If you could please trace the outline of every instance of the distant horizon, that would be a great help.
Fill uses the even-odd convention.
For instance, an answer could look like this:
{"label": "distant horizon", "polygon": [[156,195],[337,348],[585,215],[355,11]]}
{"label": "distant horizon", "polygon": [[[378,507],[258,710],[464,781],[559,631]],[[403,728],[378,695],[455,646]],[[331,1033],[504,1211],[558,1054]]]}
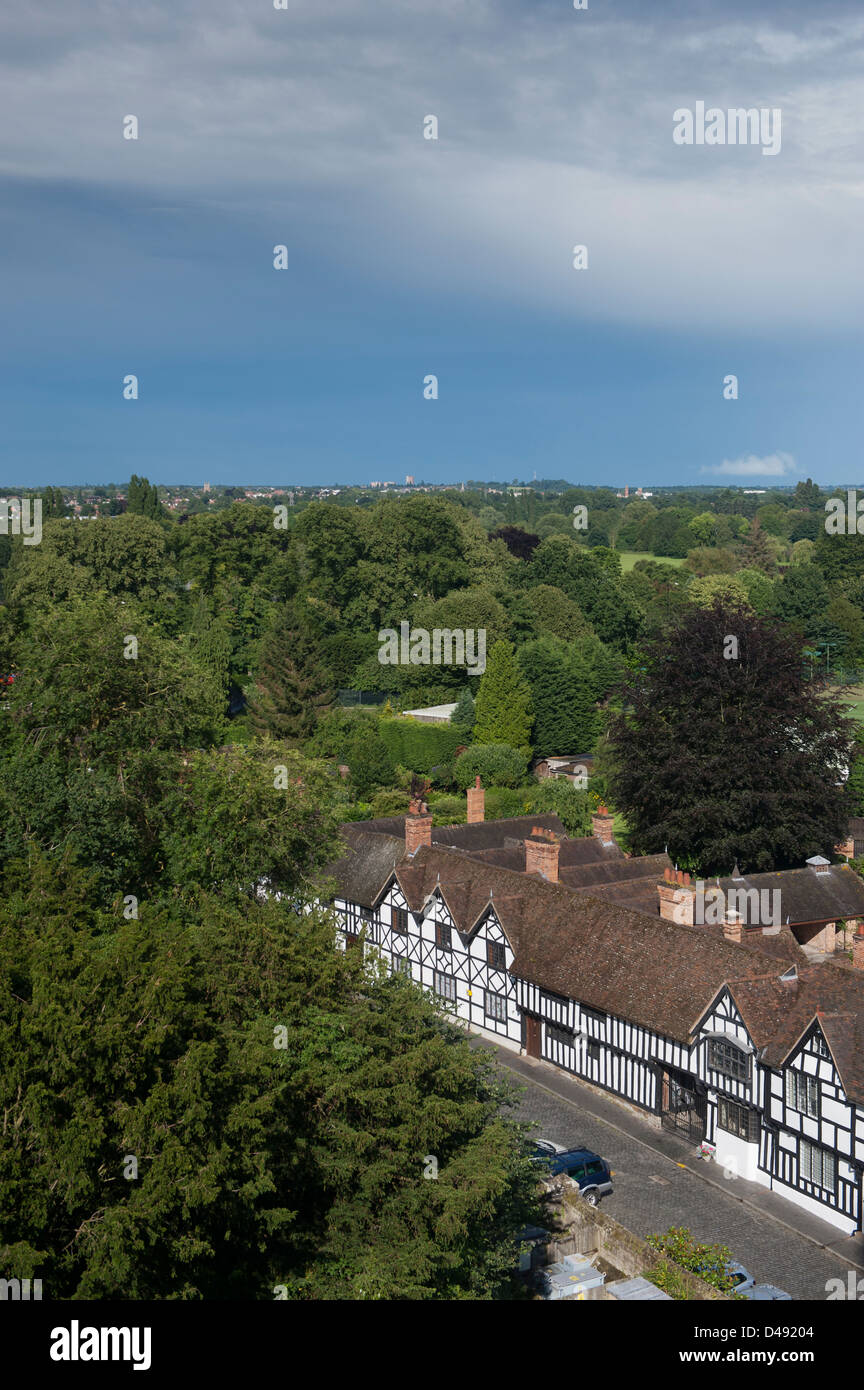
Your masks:
{"label": "distant horizon", "polygon": [[[798,482],[812,481],[824,492],[840,490],[864,490],[864,483],[828,483],[802,477],[794,482],[770,483],[754,486],[728,482],[648,483],[631,484],[612,482],[591,483],[564,479],[521,479],[517,481],[498,479],[483,481],[464,479],[437,481],[433,479],[419,479],[413,484],[395,481],[386,485],[373,486],[372,482],[337,482],[324,480],[308,483],[295,481],[275,483],[262,481],[212,481],[206,478],[203,482],[164,481],[145,473],[146,480],[160,489],[182,489],[201,490],[207,485],[216,490],[261,488],[276,491],[364,490],[382,494],[389,491],[419,491],[425,488],[460,490],[463,484],[466,491],[479,492],[485,489],[519,487],[548,492],[569,488],[618,492],[629,486],[630,500],[640,500],[636,495],[637,490],[659,492],[689,491],[712,492],[794,492]],[[50,487],[62,489],[115,488],[128,488],[130,478],[118,480],[73,482],[50,480],[31,482],[0,482],[0,494],[33,491]]]}

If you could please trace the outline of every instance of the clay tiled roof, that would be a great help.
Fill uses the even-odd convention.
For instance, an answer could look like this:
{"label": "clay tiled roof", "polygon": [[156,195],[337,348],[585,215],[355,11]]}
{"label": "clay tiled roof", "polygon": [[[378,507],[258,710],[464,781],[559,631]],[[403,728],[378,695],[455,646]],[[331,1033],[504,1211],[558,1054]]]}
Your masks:
{"label": "clay tiled roof", "polygon": [[[411,909],[419,913],[436,891],[445,900],[457,930],[467,937],[493,906],[514,951],[513,974],[556,994],[567,996],[685,1043],[718,993],[728,985],[756,1046],[769,1066],[780,1067],[817,1014],[850,1099],[864,1102],[864,972],[833,963],[810,966],[787,927],[773,934],[745,930],[741,944],[726,941],[721,925],[684,926],[658,916],[656,882],[667,862],[664,855],[643,859],[611,858],[598,842],[561,840],[562,882],[554,883],[524,872],[524,838],[535,825],[563,834],[556,817],[531,817],[445,829],[450,839],[419,847],[413,857],[406,856],[402,817],[342,827],[347,853],[328,871],[342,897],[373,908],[395,874]],[[721,880],[721,888],[781,888],[783,913],[800,922],[864,914],[864,886],[850,870],[838,866],[818,875],[810,869]],[[795,965],[798,978],[787,984],[779,978]],[[380,828],[396,821],[397,836]]]}
{"label": "clay tiled roof", "polygon": [[820,873],[810,868],[753,874],[737,879],[730,877],[719,879],[720,885],[725,895],[731,889],[780,891],[780,919],[785,923],[788,916],[791,925],[824,922],[864,916],[864,883],[852,869],[844,864],[831,866]]}
{"label": "clay tiled roof", "polygon": [[439,848],[423,846],[410,864],[397,865],[396,875],[412,909],[418,912],[437,889],[445,897],[459,932],[469,934],[492,904],[514,951],[513,973],[554,993],[571,996],[595,1008],[618,1015],[685,1042],[701,1013],[726,980],[778,971],[759,952],[691,928],[636,913],[585,893],[576,898],[571,889]]}
{"label": "clay tiled roof", "polygon": [[738,981],[732,986],[733,997],[755,1045],[763,1051],[763,1061],[775,1068],[781,1067],[813,1020],[818,1020],[837,1066],[848,1098],[856,1103],[864,1103],[864,972],[829,963],[799,968],[797,980],[783,984],[776,975],[769,979]]}
{"label": "clay tiled roof", "polygon": [[[505,847],[506,841],[523,839],[531,833],[531,829],[535,826],[550,830],[563,837],[567,834],[557,814],[544,814],[448,826],[432,827],[432,844],[450,845],[473,852]],[[354,823],[360,829],[366,832],[381,833],[404,838],[404,815]]]}
{"label": "clay tiled roof", "polygon": [[373,907],[389,882],[396,865],[405,854],[404,835],[397,838],[390,835],[367,832],[365,822],[342,825],[340,833],[346,845],[346,855],[326,868],[326,878],[335,881],[336,894],[365,907]]}

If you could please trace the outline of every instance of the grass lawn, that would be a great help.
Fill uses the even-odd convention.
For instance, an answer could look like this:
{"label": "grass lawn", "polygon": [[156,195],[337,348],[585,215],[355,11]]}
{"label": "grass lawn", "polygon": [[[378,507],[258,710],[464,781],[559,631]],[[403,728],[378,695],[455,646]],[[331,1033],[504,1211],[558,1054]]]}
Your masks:
{"label": "grass lawn", "polygon": [[854,685],[843,688],[835,686],[829,687],[829,693],[837,698],[843,709],[858,722],[864,723],[864,685]]}
{"label": "grass lawn", "polygon": [[617,552],[620,554],[622,571],[624,573],[631,571],[638,560],[651,560],[678,567],[684,563],[683,558],[661,557],[645,552]]}

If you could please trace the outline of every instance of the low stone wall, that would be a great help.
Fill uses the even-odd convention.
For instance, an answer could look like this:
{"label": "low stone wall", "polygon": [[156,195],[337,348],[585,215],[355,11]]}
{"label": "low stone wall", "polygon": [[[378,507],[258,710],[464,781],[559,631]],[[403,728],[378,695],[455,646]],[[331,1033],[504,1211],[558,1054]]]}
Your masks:
{"label": "low stone wall", "polygon": [[[645,1275],[657,1262],[659,1255],[646,1242],[598,1208],[590,1206],[581,1196],[575,1184],[565,1177],[553,1177],[545,1183],[548,1192],[546,1225],[553,1238],[538,1250],[540,1263],[553,1264],[569,1254],[583,1254],[595,1257],[595,1263],[607,1269],[607,1282],[614,1277],[632,1278]],[[681,1281],[695,1300],[726,1300],[726,1296],[686,1270],[681,1270]],[[596,1297],[609,1297],[604,1290],[591,1291]]]}

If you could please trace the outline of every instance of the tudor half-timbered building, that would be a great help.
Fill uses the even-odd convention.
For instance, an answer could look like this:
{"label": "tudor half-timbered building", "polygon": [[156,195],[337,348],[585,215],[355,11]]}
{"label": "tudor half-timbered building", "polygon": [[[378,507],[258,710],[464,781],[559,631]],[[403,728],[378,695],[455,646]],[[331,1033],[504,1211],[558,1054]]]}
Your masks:
{"label": "tudor half-timbered building", "polygon": [[[709,1146],[728,1174],[769,1186],[848,1233],[862,1227],[864,1167],[864,936],[854,937],[855,963],[813,963],[789,926],[751,930],[732,912],[721,925],[697,925],[664,912],[671,883],[688,887],[663,856],[628,860],[611,837],[611,818],[600,809],[590,838],[569,841],[555,816],[484,822],[480,789],[476,789],[471,822],[463,826],[435,828],[421,803],[407,816],[343,827],[347,853],[332,870],[336,885],[333,902],[346,948],[360,948],[441,998],[459,1021],[625,1099],[695,1145]],[[656,911],[647,911],[647,884],[652,884]],[[843,891],[852,902],[855,890],[843,880]]]}

